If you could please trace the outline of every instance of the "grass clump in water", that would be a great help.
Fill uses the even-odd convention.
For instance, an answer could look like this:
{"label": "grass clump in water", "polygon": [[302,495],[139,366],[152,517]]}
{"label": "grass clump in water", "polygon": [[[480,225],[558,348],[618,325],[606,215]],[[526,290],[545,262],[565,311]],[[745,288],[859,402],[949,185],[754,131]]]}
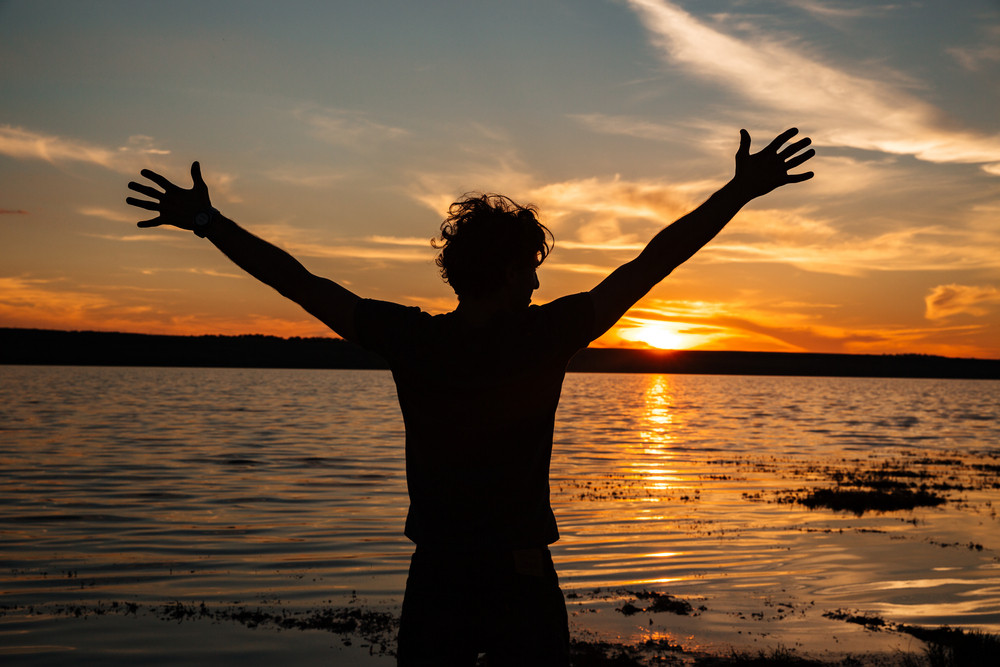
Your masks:
{"label": "grass clump in water", "polygon": [[996,667],[1000,662],[1000,635],[991,634],[976,630],[968,631],[945,626],[937,628],[926,628],[918,626],[899,625],[896,629],[911,635],[927,643],[925,654],[930,667]]}
{"label": "grass clump in water", "polygon": [[833,663],[802,657],[783,647],[779,647],[771,650],[770,652],[762,651],[755,653],[734,651],[730,656],[708,657],[698,659],[694,664],[698,667],[830,667],[841,664],[859,664],[861,663],[849,662]]}
{"label": "grass clump in water", "polygon": [[823,507],[837,511],[849,511],[860,517],[867,511],[883,512],[913,509],[924,506],[937,506],[947,501],[944,497],[922,489],[914,490],[906,488],[882,489],[838,488],[815,489],[803,497],[795,499],[797,502],[811,509]]}
{"label": "grass clump in water", "polygon": [[639,607],[630,602],[615,610],[627,616],[638,613],[665,612],[681,615],[690,615],[693,611],[692,605],[688,601],[676,598],[669,594],[645,591],[638,592],[629,591],[636,599],[650,602],[646,607]]}

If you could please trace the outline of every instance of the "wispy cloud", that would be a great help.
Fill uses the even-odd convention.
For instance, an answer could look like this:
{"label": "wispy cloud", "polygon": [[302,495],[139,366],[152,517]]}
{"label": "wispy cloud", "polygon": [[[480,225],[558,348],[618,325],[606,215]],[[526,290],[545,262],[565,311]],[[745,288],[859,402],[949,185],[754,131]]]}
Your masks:
{"label": "wispy cloud", "polygon": [[1000,24],[985,29],[986,37],[985,41],[976,45],[966,45],[958,47],[953,47],[946,50],[961,66],[970,71],[977,72],[991,65],[1000,64]]}
{"label": "wispy cloud", "polygon": [[[139,230],[132,228],[133,233],[93,232],[85,231],[80,234],[85,237],[124,243],[156,243],[168,245],[174,247],[190,247],[190,239],[187,233],[179,232],[177,228],[166,226]],[[133,219],[127,222],[134,222]]]}
{"label": "wispy cloud", "polygon": [[[579,241],[608,243],[616,241],[608,233],[619,235],[617,228],[620,221],[628,219],[655,221],[662,226],[691,209],[692,201],[683,185],[666,185],[655,179],[629,180],[617,175],[609,179],[593,177],[546,184],[532,188],[529,193],[533,200],[548,211],[547,217],[557,225],[565,218],[574,218],[576,237]],[[590,220],[579,226],[579,216],[586,216]],[[619,241],[632,242],[635,238],[618,238]]]}
{"label": "wispy cloud", "polygon": [[446,172],[416,174],[407,194],[443,215],[456,196],[472,184],[492,183],[489,189],[507,194],[522,204],[530,203],[538,206],[542,222],[554,232],[557,246],[565,248],[615,250],[633,250],[651,238],[651,234],[691,209],[701,195],[719,183],[695,182],[666,184],[656,179],[627,179],[617,175],[605,178],[591,177],[543,183],[512,155],[495,165],[475,165]]}
{"label": "wispy cloud", "polygon": [[993,286],[986,286],[951,284],[935,286],[925,298],[926,308],[925,315],[927,319],[938,320],[961,314],[983,316],[1000,306],[1000,290]]}
{"label": "wispy cloud", "polygon": [[[852,232],[844,231],[842,221],[823,217],[812,209],[766,209],[758,207],[744,210],[724,234],[699,253],[694,262],[733,262],[787,264],[810,272],[855,276],[882,270],[947,270],[997,268],[995,248],[1000,244],[1000,231],[995,226],[996,212],[993,208],[962,213],[961,225],[957,219],[945,224],[921,224],[883,219]],[[628,255],[640,251],[656,232],[696,206],[719,183],[704,181],[665,183],[657,179],[625,179],[620,176],[582,178],[542,184],[530,173],[515,171],[497,174],[518,187],[509,191],[518,199],[538,205],[542,221],[554,231],[559,252],[546,265],[566,271],[607,274]],[[878,161],[864,162],[844,157],[832,157],[824,163],[834,177],[824,191],[831,195],[855,191],[867,184],[885,191],[902,187],[899,174],[882,168]],[[425,174],[410,196],[443,209],[451,202],[455,191],[440,190],[456,176]],[[581,253],[602,252],[601,259]]]}
{"label": "wispy cloud", "polygon": [[356,148],[363,148],[375,142],[398,139],[409,134],[406,129],[383,124],[371,119],[365,112],[342,109],[320,108],[306,108],[294,110],[293,115],[308,126],[312,136],[328,143]]}
{"label": "wispy cloud", "polygon": [[[941,226],[925,226],[896,229],[871,235],[861,236],[837,232],[826,223],[797,212],[763,210],[742,212],[744,224],[731,233],[706,247],[694,261],[732,262],[759,262],[789,264],[808,271],[841,275],[859,275],[878,270],[949,270],[995,268],[997,264],[995,253],[996,233],[987,231],[963,233]],[[754,230],[743,234],[742,229]]]}
{"label": "wispy cloud", "polygon": [[358,238],[318,239],[310,232],[282,223],[275,223],[266,225],[255,225],[253,230],[295,256],[319,258],[351,258],[361,260],[396,261],[407,262],[429,262],[433,260],[434,251],[430,244],[430,237],[417,243],[417,239],[377,236],[371,236]]}
{"label": "wispy cloud", "polygon": [[559,246],[563,248],[575,250],[585,250],[606,251],[610,249],[619,250],[640,251],[645,247],[646,243],[642,242],[630,243],[590,243],[571,241],[560,241]]}
{"label": "wispy cloud", "polygon": [[531,202],[530,191],[536,181],[529,169],[513,150],[492,138],[483,149],[464,148],[471,157],[459,158],[448,161],[448,167],[436,170],[426,166],[417,171],[411,172],[405,191],[408,196],[430,209],[443,218],[449,207],[461,193],[478,191],[503,193],[524,204]]}
{"label": "wispy cloud", "polygon": [[88,207],[81,207],[77,209],[78,213],[87,216],[115,222],[126,222],[133,223],[144,216],[142,212],[131,214],[125,211],[116,210],[102,207],[96,207],[90,206]]}
{"label": "wispy cloud", "polygon": [[343,179],[348,175],[345,171],[324,165],[309,166],[295,165],[286,165],[280,167],[272,168],[263,172],[263,176],[275,182],[310,188],[327,188]]}
{"label": "wispy cloud", "polygon": [[546,270],[553,269],[573,273],[589,275],[607,276],[614,268],[610,263],[601,265],[578,263],[572,263],[554,259],[546,261],[544,265]]}
{"label": "wispy cloud", "polygon": [[0,215],[28,215],[28,211],[20,209],[13,209],[15,210],[7,209],[0,209]]}
{"label": "wispy cloud", "polygon": [[883,15],[897,7],[897,5],[884,5],[876,3],[872,3],[861,6],[848,6],[827,0],[784,0],[787,4],[813,15],[825,19],[833,19],[840,20],[865,18]]}
{"label": "wispy cloud", "polygon": [[629,116],[617,116],[598,113],[588,113],[586,114],[569,114],[569,118],[579,123],[583,126],[593,131],[603,133],[657,141],[666,141],[689,140],[691,135],[690,128],[677,123],[669,124],[657,123],[641,118]]}
{"label": "wispy cloud", "polygon": [[1000,163],[1000,135],[988,135],[960,129],[938,109],[887,81],[845,71],[773,37],[760,33],[751,38],[740,38],[711,27],[666,0],[627,0],[651,35],[652,42],[668,64],[682,66],[692,75],[716,82],[727,89],[770,110],[809,119],[812,137],[819,143],[913,156],[924,161],[990,164]]}
{"label": "wispy cloud", "polygon": [[430,246],[431,237],[424,238],[422,237],[396,237],[380,235],[374,235],[363,238],[366,241],[377,244],[396,245],[409,246],[425,248]]}
{"label": "wispy cloud", "polygon": [[79,140],[36,132],[25,128],[8,125],[0,125],[0,153],[14,158],[43,160],[54,164],[72,162],[91,164],[124,173],[136,172],[148,163],[151,156],[168,155],[169,151],[156,147],[151,137],[140,135],[131,137],[125,146],[110,148]]}
{"label": "wispy cloud", "polygon": [[247,277],[247,274],[235,272],[226,272],[198,267],[176,268],[155,268],[145,267],[136,270],[141,274],[151,276],[166,273],[181,273],[233,279],[242,279]]}
{"label": "wispy cloud", "polygon": [[[112,148],[72,138],[46,134],[20,127],[0,124],[0,153],[17,159],[40,160],[59,165],[70,163],[88,164],[137,177],[140,170],[149,167],[166,172],[160,165],[165,156],[171,155],[171,151],[157,147],[153,138],[145,135],[131,136],[123,147]],[[215,199],[232,203],[242,201],[233,191],[235,175],[207,168],[206,179]],[[183,178],[167,176],[184,187],[188,164],[184,164]]]}

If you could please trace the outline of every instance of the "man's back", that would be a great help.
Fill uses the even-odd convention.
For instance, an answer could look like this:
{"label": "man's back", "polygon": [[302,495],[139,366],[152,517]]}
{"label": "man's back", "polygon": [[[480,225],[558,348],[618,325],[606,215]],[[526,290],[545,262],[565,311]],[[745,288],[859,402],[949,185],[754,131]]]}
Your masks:
{"label": "man's back", "polygon": [[567,362],[576,351],[590,343],[593,329],[593,308],[588,294],[578,294],[541,306],[496,315],[489,323],[472,326],[457,312],[432,317],[418,309],[363,299],[356,310],[357,341],[388,359],[392,369],[406,428],[407,477],[411,503],[405,534],[418,545],[510,548],[548,545],[559,538],[549,502],[548,475],[555,413]]}

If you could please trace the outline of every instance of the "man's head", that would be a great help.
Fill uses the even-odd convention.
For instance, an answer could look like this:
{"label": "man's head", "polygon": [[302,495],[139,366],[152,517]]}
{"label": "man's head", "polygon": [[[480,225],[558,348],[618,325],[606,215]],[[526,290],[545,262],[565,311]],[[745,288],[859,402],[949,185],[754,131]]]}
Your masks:
{"label": "man's head", "polygon": [[459,298],[488,298],[502,291],[527,291],[527,299],[538,285],[534,272],[551,250],[552,233],[538,221],[536,209],[532,206],[521,206],[501,194],[467,194],[449,207],[448,216],[441,225],[441,240],[432,244],[441,250],[436,260],[444,280],[452,286]]}

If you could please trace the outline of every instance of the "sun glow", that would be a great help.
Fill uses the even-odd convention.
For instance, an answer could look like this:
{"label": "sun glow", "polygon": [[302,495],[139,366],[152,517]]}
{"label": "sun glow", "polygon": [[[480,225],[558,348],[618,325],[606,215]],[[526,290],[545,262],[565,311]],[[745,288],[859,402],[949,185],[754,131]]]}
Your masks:
{"label": "sun glow", "polygon": [[642,343],[660,349],[684,349],[689,346],[686,336],[675,329],[672,325],[664,323],[651,323],[621,331],[620,335],[623,339]]}

